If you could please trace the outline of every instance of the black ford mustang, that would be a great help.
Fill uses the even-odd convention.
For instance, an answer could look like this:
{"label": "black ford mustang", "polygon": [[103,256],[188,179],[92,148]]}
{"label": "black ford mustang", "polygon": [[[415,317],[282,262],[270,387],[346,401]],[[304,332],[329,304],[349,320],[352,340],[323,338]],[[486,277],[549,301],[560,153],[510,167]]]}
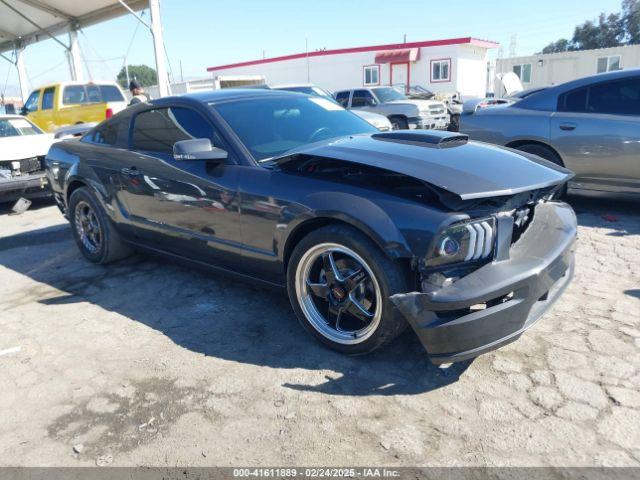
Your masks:
{"label": "black ford mustang", "polygon": [[165,98],[129,108],[91,130],[79,142],[61,142],[52,147],[46,159],[48,177],[58,204],[70,222],[80,251],[92,262],[107,263],[126,256],[133,247],[157,252],[269,284],[286,287],[296,315],[307,330],[327,346],[349,354],[366,353],[394,339],[409,322],[436,364],[471,358],[515,339],[541,316],[569,282],[572,274],[577,220],[569,206],[553,199],[572,173],[540,158],[499,147],[468,142],[465,136],[448,132],[404,131],[380,133],[358,117],[327,100],[289,92],[252,90],[228,90]]}

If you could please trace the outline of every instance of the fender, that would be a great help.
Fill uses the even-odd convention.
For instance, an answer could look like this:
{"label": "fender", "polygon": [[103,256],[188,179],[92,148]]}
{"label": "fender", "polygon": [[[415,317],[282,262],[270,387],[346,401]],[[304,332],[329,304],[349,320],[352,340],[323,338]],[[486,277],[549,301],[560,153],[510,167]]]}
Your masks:
{"label": "fender", "polygon": [[348,224],[361,231],[371,238],[390,258],[412,258],[414,255],[406,239],[385,210],[371,200],[351,194],[342,192],[316,192],[304,197],[304,204],[310,207],[303,209],[297,208],[301,204],[291,204],[282,210],[279,224],[285,228],[276,229],[274,243],[279,259],[285,261],[284,257],[289,248],[289,241],[297,237],[296,232],[306,224],[324,219],[329,220],[337,220]]}

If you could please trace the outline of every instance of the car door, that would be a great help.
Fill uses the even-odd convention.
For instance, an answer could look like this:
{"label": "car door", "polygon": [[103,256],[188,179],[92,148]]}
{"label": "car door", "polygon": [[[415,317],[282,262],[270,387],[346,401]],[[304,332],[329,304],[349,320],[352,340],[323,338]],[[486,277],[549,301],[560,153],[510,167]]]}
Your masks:
{"label": "car door", "polygon": [[633,77],[620,80],[601,82],[567,92],[558,97],[558,111],[552,115],[550,125],[551,142],[565,161],[565,165],[576,173],[575,183],[581,188],[616,192],[640,193],[640,77]]}
{"label": "car door", "polygon": [[378,108],[376,99],[370,91],[366,89],[353,90],[353,94],[351,102],[351,107],[355,109],[370,111],[376,113],[378,113],[379,108]]}
{"label": "car door", "polygon": [[[210,121],[197,110],[181,106],[144,109],[133,117],[129,152],[126,158],[127,165],[121,169],[121,190],[119,196],[129,213],[131,222],[135,225],[138,238],[144,244],[207,263],[227,268],[233,268],[239,263],[242,254],[237,199],[238,167],[233,152]],[[175,160],[172,153],[174,142],[196,138],[209,138],[213,145],[226,150],[230,157],[225,161]]]}

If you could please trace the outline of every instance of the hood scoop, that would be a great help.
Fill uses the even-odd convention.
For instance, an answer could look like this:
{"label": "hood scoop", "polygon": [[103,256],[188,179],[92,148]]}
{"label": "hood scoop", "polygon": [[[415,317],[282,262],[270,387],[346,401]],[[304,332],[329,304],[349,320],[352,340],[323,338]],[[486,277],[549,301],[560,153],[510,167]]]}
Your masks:
{"label": "hood scoop", "polygon": [[421,131],[409,130],[403,130],[401,131],[396,131],[372,134],[372,138],[378,140],[420,146],[435,148],[448,148],[463,145],[468,142],[468,136],[463,134],[434,130]]}

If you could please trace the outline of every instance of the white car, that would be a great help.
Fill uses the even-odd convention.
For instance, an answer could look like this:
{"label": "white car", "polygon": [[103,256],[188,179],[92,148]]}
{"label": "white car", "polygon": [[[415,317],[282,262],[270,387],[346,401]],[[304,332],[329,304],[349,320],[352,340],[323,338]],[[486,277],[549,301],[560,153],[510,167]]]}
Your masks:
{"label": "white car", "polygon": [[[330,92],[322,88],[312,84],[291,84],[289,85],[279,85],[271,87],[270,89],[291,91],[324,98],[336,102]],[[352,112],[381,131],[388,131],[392,130],[392,125],[388,118],[382,115],[362,110],[352,110]]]}
{"label": "white car", "polygon": [[0,115],[0,203],[14,201],[21,197],[30,198],[49,196],[50,192],[44,170],[44,158],[50,147],[56,140],[53,134],[45,133],[24,117],[16,115]]}

